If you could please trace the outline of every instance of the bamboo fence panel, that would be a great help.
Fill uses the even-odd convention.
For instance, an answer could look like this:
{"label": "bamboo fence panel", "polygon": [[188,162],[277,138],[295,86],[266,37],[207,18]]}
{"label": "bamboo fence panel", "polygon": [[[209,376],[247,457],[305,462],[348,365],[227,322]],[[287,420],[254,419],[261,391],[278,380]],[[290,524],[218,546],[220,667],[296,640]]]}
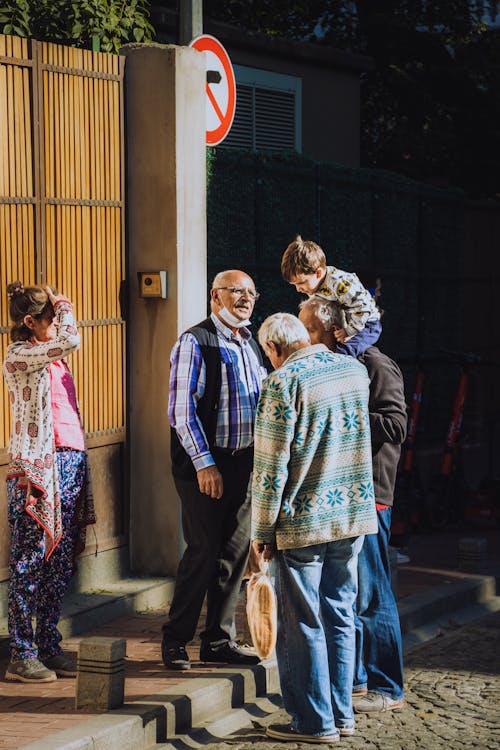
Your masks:
{"label": "bamboo fence panel", "polygon": [[[0,352],[2,356],[8,341],[9,322],[5,285],[18,277],[26,284],[48,282],[73,300],[82,340],[81,348],[70,360],[82,408],[82,417],[90,441],[108,436],[110,441],[123,440],[125,411],[124,326],[120,311],[119,294],[124,271],[123,232],[123,67],[119,57],[47,43],[38,43],[0,35]],[[0,399],[0,449],[8,444],[10,411],[4,386]],[[35,130],[34,124],[40,116],[40,128]]]}
{"label": "bamboo fence panel", "polygon": [[[106,74],[118,69],[119,60],[108,61],[110,56],[47,45],[47,60],[65,71],[52,74],[59,77],[59,115],[60,193],[51,197],[71,200],[71,205],[55,205],[55,213],[61,215],[56,224],[54,269],[57,277],[57,284],[73,298],[82,327],[82,347],[74,358],[73,368],[83,407],[84,420],[89,434],[100,434],[123,428],[123,324],[118,313],[118,297],[123,270],[122,233],[115,231],[114,210],[122,217],[121,173],[122,165],[120,81],[104,77],[74,75],[66,70],[84,70],[99,74]],[[115,192],[116,172],[120,174],[120,190]],[[111,149],[118,164],[111,169]],[[121,347],[115,347],[114,338],[121,339]],[[121,204],[115,207],[107,205],[111,200]],[[82,205],[90,200],[94,205]],[[47,265],[47,279],[51,275]]]}
{"label": "bamboo fence panel", "polygon": [[[27,39],[0,36],[0,355],[2,359],[9,340],[10,325],[6,284],[19,278],[27,285],[34,283],[36,275],[35,264],[34,214],[36,201],[33,192],[33,168],[32,132],[33,122],[31,92],[31,63]],[[10,409],[7,390],[3,381],[0,393],[0,449],[8,444],[10,432]]]}

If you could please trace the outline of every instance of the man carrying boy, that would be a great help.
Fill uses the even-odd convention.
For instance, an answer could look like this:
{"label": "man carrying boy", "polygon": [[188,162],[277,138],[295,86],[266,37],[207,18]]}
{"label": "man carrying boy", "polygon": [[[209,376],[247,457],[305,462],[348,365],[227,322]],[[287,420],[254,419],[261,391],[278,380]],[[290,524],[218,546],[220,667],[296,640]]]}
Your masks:
{"label": "man carrying boy", "polygon": [[[398,365],[376,347],[370,346],[358,359],[366,368],[370,380],[369,399],[369,413],[374,486],[379,533],[366,537],[358,559],[358,589],[356,631],[356,663],[353,687],[354,711],[370,713],[401,708],[404,702],[402,647],[398,608],[392,591],[388,548],[396,472],[402,444],[405,439],[407,421],[403,377]],[[323,344],[333,351],[337,349],[333,331],[342,324],[342,312],[337,304],[313,296],[301,304],[299,316],[309,333],[312,344]]]}
{"label": "man carrying boy", "polygon": [[339,304],[343,313],[343,326],[334,332],[338,352],[356,357],[379,339],[381,332],[380,313],[371,294],[361,283],[356,275],[327,265],[325,255],[321,247],[312,241],[304,241],[300,235],[285,249],[281,264],[282,277],[299,291],[310,296],[314,295]]}

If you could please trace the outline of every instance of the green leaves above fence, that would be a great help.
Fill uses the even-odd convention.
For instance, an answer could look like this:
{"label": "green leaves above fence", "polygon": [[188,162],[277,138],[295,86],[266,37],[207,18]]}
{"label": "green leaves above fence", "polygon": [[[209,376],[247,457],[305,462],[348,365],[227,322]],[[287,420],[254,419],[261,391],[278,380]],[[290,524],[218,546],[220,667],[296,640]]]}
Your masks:
{"label": "green leaves above fence", "polygon": [[149,20],[148,0],[79,0],[71,3],[66,0],[11,0],[0,6],[0,29],[1,33],[34,38],[43,41],[61,42],[73,46],[96,49],[96,39],[101,52],[117,53],[122,45],[130,41],[143,42],[153,40],[154,30]]}

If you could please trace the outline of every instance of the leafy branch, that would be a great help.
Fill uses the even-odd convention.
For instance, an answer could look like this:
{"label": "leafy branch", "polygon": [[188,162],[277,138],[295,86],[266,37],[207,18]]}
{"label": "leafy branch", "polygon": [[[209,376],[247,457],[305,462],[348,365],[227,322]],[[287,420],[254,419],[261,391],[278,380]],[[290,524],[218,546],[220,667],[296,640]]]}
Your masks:
{"label": "leafy branch", "polygon": [[155,32],[149,20],[149,3],[145,0],[83,0],[68,2],[64,0],[11,0],[0,7],[0,29],[2,33],[35,38],[42,41],[56,41],[79,47],[90,47],[96,37],[99,41],[101,51],[117,53],[122,45],[130,41],[143,42],[152,40]]}

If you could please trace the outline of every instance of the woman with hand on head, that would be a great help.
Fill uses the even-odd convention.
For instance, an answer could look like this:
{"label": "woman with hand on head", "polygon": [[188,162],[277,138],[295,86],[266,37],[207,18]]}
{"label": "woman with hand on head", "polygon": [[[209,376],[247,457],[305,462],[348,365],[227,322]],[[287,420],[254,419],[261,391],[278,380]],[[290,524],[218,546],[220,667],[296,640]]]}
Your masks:
{"label": "woman with hand on head", "polygon": [[[11,338],[3,364],[4,376],[8,387],[12,412],[10,459],[7,476],[8,516],[11,538],[8,618],[11,652],[11,659],[5,675],[6,679],[24,682],[46,682],[55,680],[57,675],[73,676],[77,673],[60,648],[61,635],[57,628],[64,595],[74,568],[74,556],[84,548],[86,524],[95,523],[84,436],[73,379],[64,358],[78,349],[80,342],[71,302],[64,296],[56,294],[48,287],[25,287],[18,281],[7,286],[10,315],[12,319]],[[36,629],[33,633],[32,618],[36,618]]]}

